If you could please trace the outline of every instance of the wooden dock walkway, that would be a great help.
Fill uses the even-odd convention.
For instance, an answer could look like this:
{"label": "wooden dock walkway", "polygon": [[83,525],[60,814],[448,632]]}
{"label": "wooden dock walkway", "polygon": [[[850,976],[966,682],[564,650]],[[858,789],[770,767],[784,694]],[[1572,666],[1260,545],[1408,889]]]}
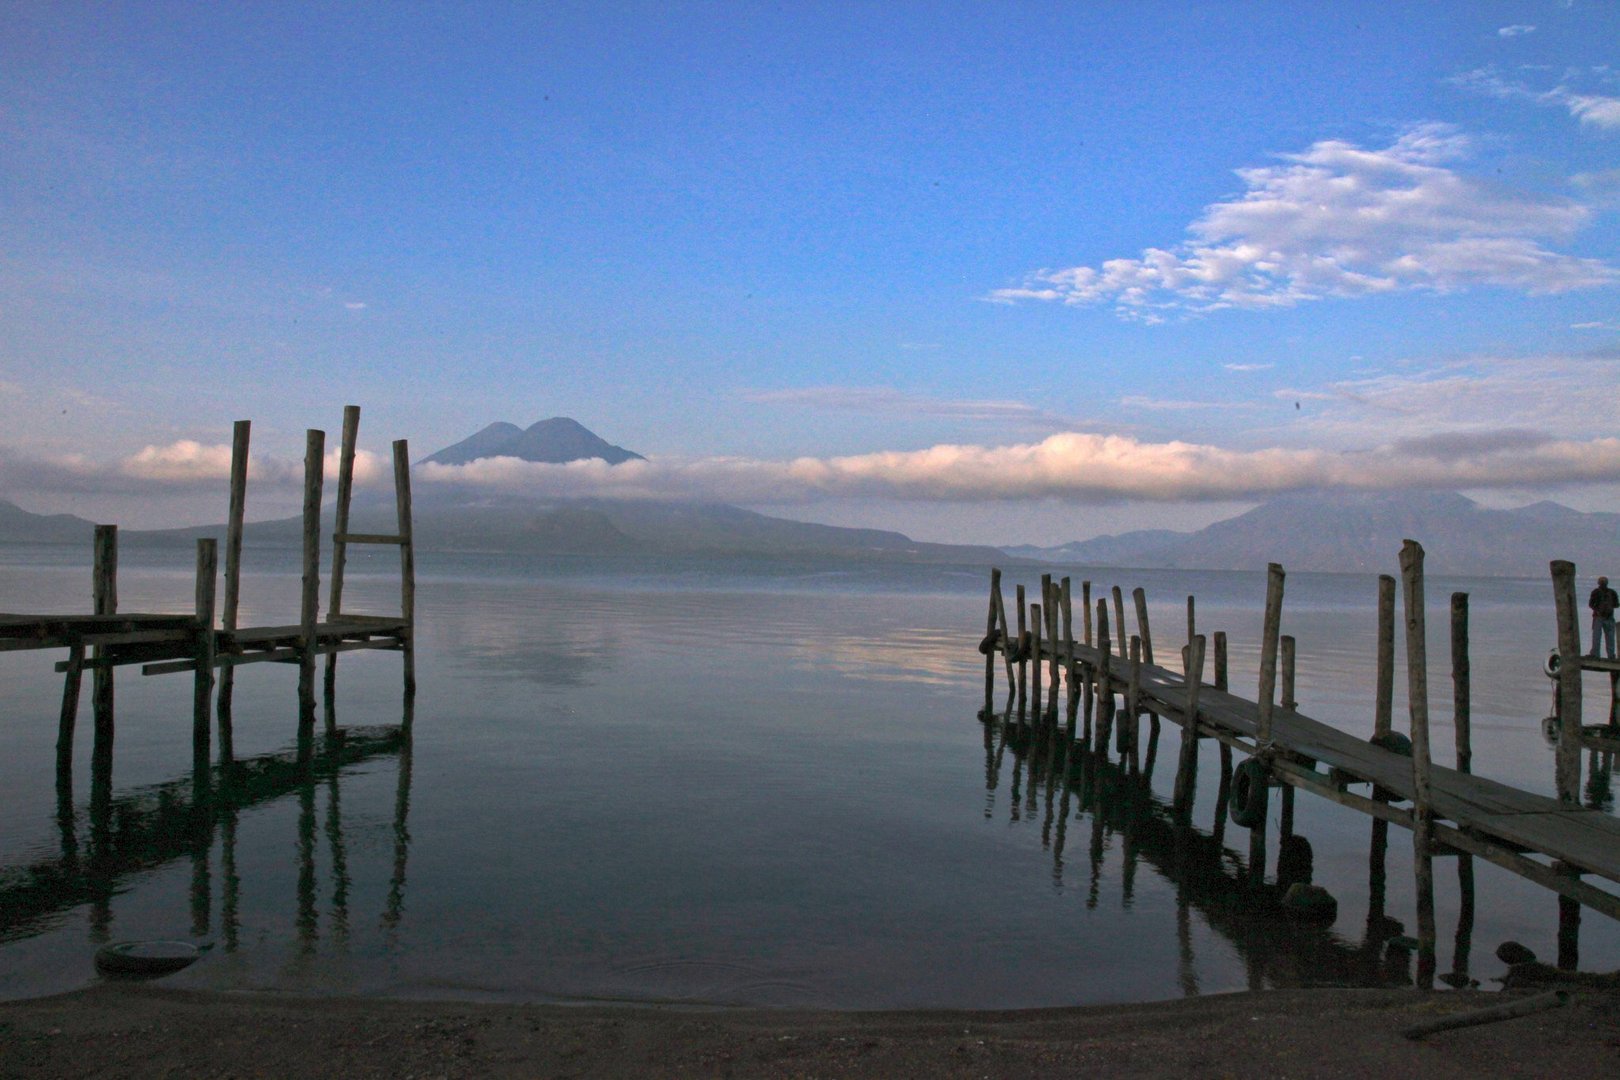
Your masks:
{"label": "wooden dock walkway", "polygon": [[[225,544],[223,609],[216,627],[217,539],[198,539],[194,604],[191,614],[117,612],[117,527],[96,525],[92,577],[92,614],[0,614],[0,652],[66,648],[69,656],[54,666],[65,677],[57,746],[58,785],[70,785],[74,733],[83,672],[92,672],[95,733],[92,755],[92,785],[105,797],[110,785],[113,733],[113,671],[121,666],[140,665],[143,675],[193,672],[193,770],[207,769],[211,754],[211,727],[217,715],[220,761],[232,761],[232,701],[235,667],[272,661],[299,665],[298,735],[306,744],[315,718],[315,658],[326,655],[326,729],[334,734],[336,654],[359,650],[387,650],[401,653],[407,703],[414,693],[414,561],[408,445],[399,439],[392,444],[397,532],[386,534],[352,533],[349,526],[360,409],[349,405],[344,411],[327,618],[320,619],[321,511],[326,433],[313,429],[306,433],[300,620],[292,625],[238,627],[242,543],[245,517],[250,422],[235,423]],[[343,611],[343,588],[347,549],[352,543],[393,546],[400,552],[400,613],[370,616]]]}
{"label": "wooden dock walkway", "polygon": [[[1359,737],[1301,713],[1294,699],[1295,640],[1280,633],[1285,574],[1275,563],[1268,570],[1258,690],[1254,701],[1228,691],[1226,635],[1196,632],[1194,597],[1187,597],[1187,629],[1180,673],[1155,661],[1145,592],[1134,589],[1135,634],[1125,634],[1126,605],[1120,587],[1093,602],[1091,581],[1081,582],[1081,624],[1075,623],[1070,581],[1042,574],[1038,600],[1026,604],[1024,585],[1016,587],[1016,618],[1009,618],[997,569],[992,569],[985,639],[985,695],[981,719],[993,721],[996,667],[1006,667],[1008,716],[1037,725],[1056,726],[1063,687],[1067,682],[1067,740],[1073,749],[1106,758],[1112,734],[1134,766],[1141,716],[1153,720],[1149,771],[1161,717],[1183,728],[1172,804],[1183,821],[1190,817],[1196,786],[1199,738],[1214,739],[1221,749],[1221,797],[1236,824],[1250,830],[1250,867],[1262,884],[1266,867],[1267,788],[1282,789],[1281,835],[1292,836],[1295,791],[1305,791],[1370,816],[1379,830],[1393,823],[1412,831],[1417,891],[1420,983],[1434,976],[1434,857],[1458,856],[1460,880],[1471,893],[1475,855],[1559,894],[1561,961],[1573,955],[1581,905],[1620,921],[1620,818],[1579,803],[1583,752],[1612,753],[1620,747],[1612,704],[1609,727],[1581,725],[1582,676],[1587,670],[1611,674],[1611,687],[1620,683],[1620,664],[1582,654],[1572,563],[1551,563],[1559,645],[1546,670],[1555,683],[1556,799],[1474,775],[1472,768],[1467,594],[1451,596],[1451,677],[1457,761],[1452,769],[1431,761],[1422,546],[1408,540],[1400,553],[1411,735],[1395,731],[1392,715],[1396,629],[1396,579],[1379,576],[1377,680],[1370,738]],[[1206,646],[1213,644],[1213,685],[1204,680]],[[1234,770],[1233,750],[1248,757]],[[1076,731],[1082,705],[1086,723]]]}

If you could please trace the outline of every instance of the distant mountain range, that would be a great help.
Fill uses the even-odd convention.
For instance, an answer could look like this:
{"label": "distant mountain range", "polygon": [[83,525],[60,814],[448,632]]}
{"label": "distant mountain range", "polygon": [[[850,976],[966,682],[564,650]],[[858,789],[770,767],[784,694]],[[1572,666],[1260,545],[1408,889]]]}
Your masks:
{"label": "distant mountain range", "polygon": [[1005,548],[1008,554],[1037,561],[1082,565],[1220,569],[1262,569],[1271,561],[1293,570],[1339,572],[1393,572],[1402,541],[1408,537],[1423,543],[1429,572],[1489,576],[1544,576],[1552,559],[1569,559],[1593,574],[1620,569],[1620,513],[1583,513],[1549,501],[1509,510],[1488,509],[1458,493],[1302,493],[1279,496],[1245,513],[1191,533],[1147,529],[1046,548],[1023,546]]}
{"label": "distant mountain range", "polygon": [[[986,564],[1011,558],[1053,565],[1157,567],[1197,569],[1262,569],[1270,561],[1295,571],[1392,572],[1402,540],[1412,537],[1424,544],[1429,572],[1493,576],[1539,576],[1553,558],[1568,558],[1591,574],[1620,570],[1620,513],[1582,513],[1549,501],[1511,510],[1490,510],[1457,493],[1289,494],[1197,531],[1140,530],[1051,547],[926,544],[892,531],[835,527],[780,519],[724,504],[546,497],[444,484],[420,484],[415,491],[415,534],[422,550],[605,554],[693,553]],[[498,455],[551,464],[598,457],[614,465],[644,457],[600,438],[570,418],[556,417],[522,428],[500,421],[422,460],[455,466]],[[70,515],[37,515],[0,499],[0,542],[91,543],[92,523]],[[390,532],[394,526],[392,493],[372,492],[355,500],[350,528],[358,532]],[[248,524],[244,540],[253,545],[298,546],[302,522],[289,518]],[[123,542],[138,545],[190,542],[198,536],[223,536],[221,525],[171,530],[120,530]]]}

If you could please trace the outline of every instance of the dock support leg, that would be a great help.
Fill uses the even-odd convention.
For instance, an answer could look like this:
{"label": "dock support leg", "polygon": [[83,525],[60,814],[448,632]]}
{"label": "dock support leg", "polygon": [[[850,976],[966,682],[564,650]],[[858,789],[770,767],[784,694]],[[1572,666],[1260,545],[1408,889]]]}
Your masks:
{"label": "dock support leg", "polygon": [[1424,603],[1423,549],[1416,541],[1406,540],[1400,558],[1403,582],[1413,769],[1413,837],[1416,884],[1418,947],[1417,983],[1420,989],[1432,989],[1436,963],[1435,953],[1436,939],[1432,853],[1432,806],[1430,788],[1430,755],[1426,658],[1426,623]]}
{"label": "dock support leg", "polygon": [[985,654],[985,670],[984,701],[981,718],[987,721],[991,719],[993,714],[996,651],[992,640],[997,630],[997,616],[995,594],[999,587],[1001,571],[993,566],[991,570],[986,631],[986,640],[991,643]]}
{"label": "dock support leg", "polygon": [[1580,743],[1582,728],[1582,655],[1576,603],[1575,579],[1576,569],[1573,563],[1558,559],[1550,564],[1555,597],[1560,668],[1558,675],[1560,715],[1556,753],[1556,778],[1558,797],[1565,802],[1575,805],[1579,801],[1582,766]]}
{"label": "dock support leg", "polygon": [[405,625],[402,654],[403,686],[408,711],[416,690],[416,676],[414,654],[415,631],[414,622],[415,591],[413,521],[408,440],[400,439],[392,443],[394,473],[396,492],[396,514],[398,534],[401,538],[400,552],[401,564],[401,612]]}
{"label": "dock support leg", "polygon": [[[92,704],[94,729],[92,753],[92,799],[102,798],[110,801],[114,737],[114,669],[109,666],[99,666],[94,669],[92,679]],[[94,536],[93,579],[93,602],[95,615],[111,615],[117,612],[117,525],[96,525]],[[93,651],[93,658],[101,658],[106,650],[98,646]]]}
{"label": "dock support leg", "polygon": [[207,770],[210,757],[215,650],[214,623],[217,566],[217,541],[211,537],[197,540],[195,606],[196,628],[193,709],[193,773],[201,774]]}
{"label": "dock support leg", "polygon": [[[251,421],[239,420],[234,424],[230,485],[230,496],[224,560],[224,593],[220,627],[228,634],[237,628],[240,594],[240,569],[245,510],[245,498]],[[227,666],[220,671],[217,701],[220,761],[228,765],[233,759],[233,701],[235,668]]]}
{"label": "dock support leg", "polygon": [[298,694],[300,743],[307,742],[312,735],[315,711],[314,683],[318,625],[318,617],[321,499],[324,462],[324,432],[310,428],[306,433],[305,476],[303,511],[303,547]]}
{"label": "dock support leg", "polygon": [[81,689],[85,649],[82,643],[71,647],[69,652],[68,667],[64,680],[63,696],[59,719],[59,729],[56,750],[56,766],[59,785],[65,781],[71,789],[72,760],[74,736]]}
{"label": "dock support leg", "polygon": [[1205,639],[1200,635],[1194,635],[1188,648],[1188,663],[1186,678],[1187,707],[1183,725],[1181,746],[1175,785],[1173,804],[1177,820],[1184,824],[1190,819],[1194,798],[1198,759],[1198,702],[1204,667]]}

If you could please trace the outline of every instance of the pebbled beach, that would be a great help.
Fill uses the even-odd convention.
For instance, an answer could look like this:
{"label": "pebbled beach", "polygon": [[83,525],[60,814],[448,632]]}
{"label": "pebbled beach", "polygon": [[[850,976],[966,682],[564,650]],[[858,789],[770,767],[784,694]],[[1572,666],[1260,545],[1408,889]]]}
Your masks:
{"label": "pebbled beach", "polygon": [[1472,992],[1426,994],[1407,990],[1287,990],[1207,996],[1149,1004],[1001,1012],[823,1012],[588,1005],[526,1005],[210,993],[130,984],[105,984],[56,997],[0,1003],[0,1077],[274,1077],[295,1075],[358,1077],[1016,1077],[1041,1076],[1382,1077],[1613,1077],[1620,1068],[1620,993],[1576,990],[1567,1006],[1525,1017],[1408,1040],[1401,1030],[1416,1023],[1503,1002],[1504,994]]}

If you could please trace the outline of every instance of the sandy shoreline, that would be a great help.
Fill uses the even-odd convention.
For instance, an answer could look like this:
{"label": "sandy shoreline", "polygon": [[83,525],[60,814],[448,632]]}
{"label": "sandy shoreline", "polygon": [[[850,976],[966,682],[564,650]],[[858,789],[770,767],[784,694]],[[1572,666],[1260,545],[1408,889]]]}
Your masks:
{"label": "sandy shoreline", "polygon": [[1423,1076],[1427,1078],[1501,1076],[1613,1077],[1620,1066],[1620,996],[1611,991],[1578,991],[1567,1006],[1527,1017],[1408,1040],[1400,1030],[1422,1020],[1502,1002],[1504,995],[1478,992],[1431,994],[1402,990],[1293,990],[1217,995],[1154,1004],[1003,1012],[821,1012],[762,1010],[691,1011],[671,1008],[480,1004],[196,992],[144,984],[105,984],[61,996],[0,1004],[0,1077],[261,1077],[296,1075],[360,1077],[709,1076],[994,1077],[1063,1076]]}

